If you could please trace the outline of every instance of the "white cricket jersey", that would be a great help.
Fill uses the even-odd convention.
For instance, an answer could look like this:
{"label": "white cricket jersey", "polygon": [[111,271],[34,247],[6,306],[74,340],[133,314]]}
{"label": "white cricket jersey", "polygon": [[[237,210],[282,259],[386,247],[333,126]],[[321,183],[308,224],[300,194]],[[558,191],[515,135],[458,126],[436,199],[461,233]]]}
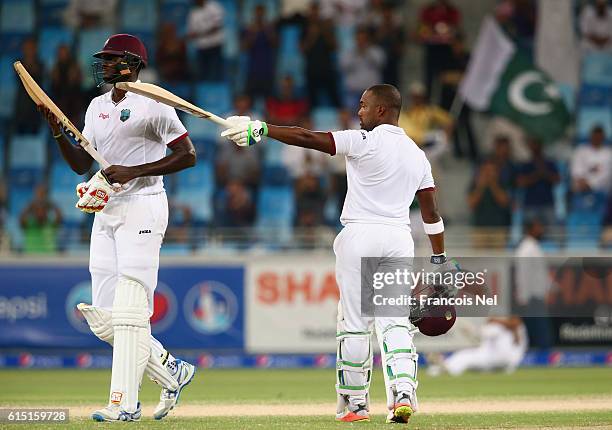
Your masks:
{"label": "white cricket jersey", "polygon": [[340,220],[343,225],[350,223],[377,223],[404,226],[410,225],[409,210],[417,191],[435,187],[430,164],[422,150],[405,133],[403,129],[389,124],[384,124],[376,127],[370,132],[363,130],[351,130],[332,132],[337,154],[346,156],[346,165],[348,189]]}
{"label": "white cricket jersey", "polygon": [[[187,135],[187,131],[179,119],[174,108],[128,91],[120,102],[115,104],[111,97],[112,90],[93,99],[86,112],[83,136],[94,145],[98,152],[112,165],[133,166],[158,161],[166,155],[166,148],[179,141]],[[163,176],[149,176],[135,179],[127,183],[125,189],[115,194],[117,196],[155,194],[164,191]]]}

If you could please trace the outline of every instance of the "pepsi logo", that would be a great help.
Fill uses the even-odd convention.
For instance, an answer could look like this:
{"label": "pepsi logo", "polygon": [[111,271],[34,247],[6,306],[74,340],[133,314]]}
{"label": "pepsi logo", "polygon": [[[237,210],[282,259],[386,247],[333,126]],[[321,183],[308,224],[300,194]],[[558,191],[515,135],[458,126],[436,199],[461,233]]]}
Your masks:
{"label": "pepsi logo", "polygon": [[153,314],[150,319],[152,333],[156,334],[165,331],[175,321],[177,314],[177,304],[176,297],[168,285],[160,281],[155,289],[153,301]]}
{"label": "pepsi logo", "polygon": [[83,281],[74,286],[70,291],[66,299],[65,308],[66,315],[69,322],[76,330],[82,333],[91,333],[87,322],[76,306],[80,303],[92,304],[91,291],[91,281]]}

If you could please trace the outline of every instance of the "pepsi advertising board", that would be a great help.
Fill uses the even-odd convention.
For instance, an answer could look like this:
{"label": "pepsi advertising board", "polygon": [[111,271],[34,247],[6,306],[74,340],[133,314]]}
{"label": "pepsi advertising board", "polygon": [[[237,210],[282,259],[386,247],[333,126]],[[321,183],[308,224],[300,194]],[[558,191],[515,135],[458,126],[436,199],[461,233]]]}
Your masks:
{"label": "pepsi advertising board", "polygon": [[[24,266],[0,266],[0,348],[104,348],[104,344],[91,333],[85,320],[76,308],[77,303],[91,303],[91,284],[88,270],[85,266],[30,265]],[[154,299],[154,312],[151,321],[153,335],[169,348],[221,350],[244,350],[244,270],[242,266],[205,266],[201,267],[161,266],[159,273],[159,280]]]}

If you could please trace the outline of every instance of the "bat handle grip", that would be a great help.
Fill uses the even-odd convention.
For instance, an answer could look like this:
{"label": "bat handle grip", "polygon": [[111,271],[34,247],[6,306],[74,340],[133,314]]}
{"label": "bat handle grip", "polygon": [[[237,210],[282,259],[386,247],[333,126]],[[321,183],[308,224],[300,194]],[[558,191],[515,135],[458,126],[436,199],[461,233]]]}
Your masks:
{"label": "bat handle grip", "polygon": [[223,127],[228,128],[234,127],[232,126],[234,125],[225,119],[218,116],[214,114],[210,114],[209,118],[208,119]]}

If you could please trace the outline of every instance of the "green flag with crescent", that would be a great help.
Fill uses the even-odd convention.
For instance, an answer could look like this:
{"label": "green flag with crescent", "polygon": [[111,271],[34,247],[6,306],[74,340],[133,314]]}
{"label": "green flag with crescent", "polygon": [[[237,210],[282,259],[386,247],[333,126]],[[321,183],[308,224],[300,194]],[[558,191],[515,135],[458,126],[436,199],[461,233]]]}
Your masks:
{"label": "green flag with crescent", "polygon": [[487,17],[484,21],[466,74],[459,88],[459,93],[465,102],[475,109],[506,117],[522,128],[525,132],[546,142],[552,142],[563,136],[570,122],[571,118],[558,87],[545,73],[537,69],[527,54],[516,47],[512,41],[499,27],[493,18]]}
{"label": "green flag with crescent", "polygon": [[545,142],[553,141],[563,136],[570,121],[570,116],[558,87],[542,72],[534,68],[528,57],[521,52],[517,52],[508,64],[502,75],[497,88],[492,97],[489,111],[506,117],[520,126],[529,134],[539,138]]}

